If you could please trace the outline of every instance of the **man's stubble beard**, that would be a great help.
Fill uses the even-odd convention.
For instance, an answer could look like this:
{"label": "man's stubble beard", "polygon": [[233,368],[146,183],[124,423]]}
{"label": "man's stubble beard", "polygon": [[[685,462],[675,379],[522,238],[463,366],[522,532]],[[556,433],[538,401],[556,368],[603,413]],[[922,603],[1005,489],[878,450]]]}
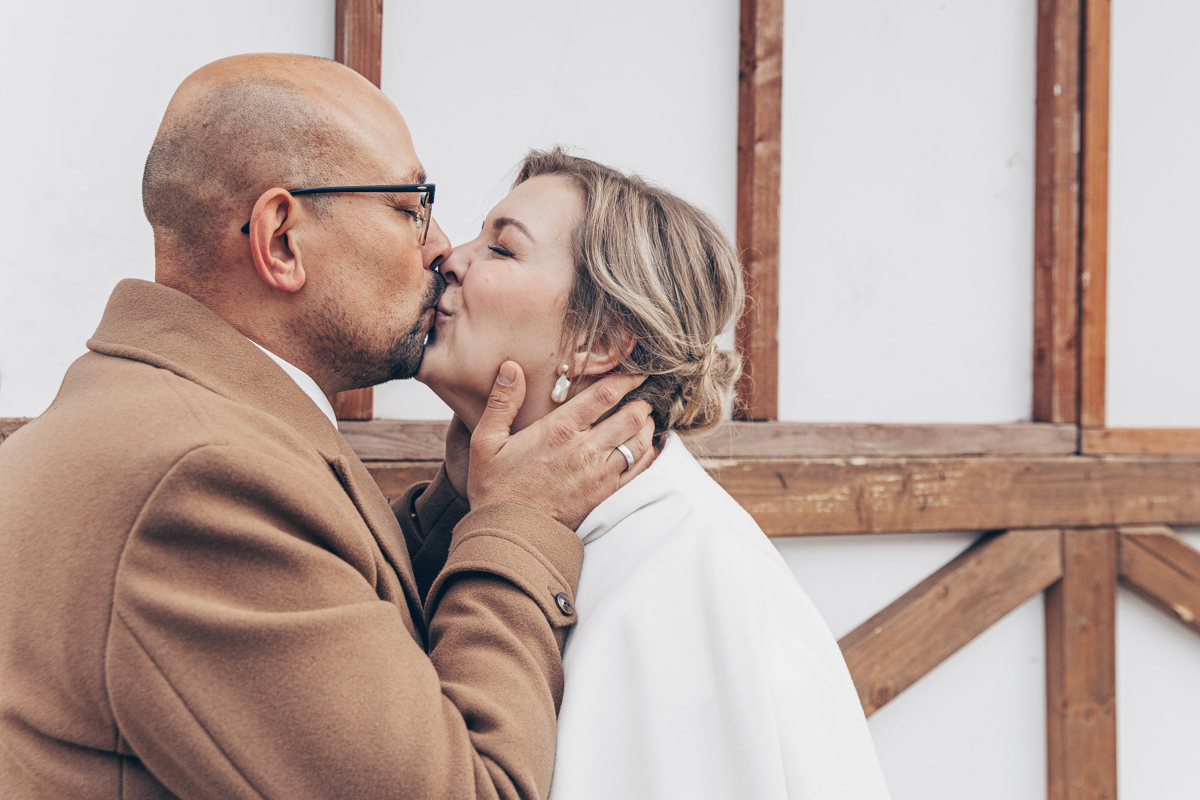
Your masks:
{"label": "man's stubble beard", "polygon": [[435,307],[446,285],[445,279],[435,271],[423,298],[416,320],[408,330],[381,343],[373,332],[366,330],[330,297],[301,323],[294,325],[294,333],[309,339],[313,354],[331,369],[342,384],[358,388],[376,385],[392,380],[413,378],[418,371],[424,354],[425,340],[432,327],[427,328],[424,322],[428,310]]}

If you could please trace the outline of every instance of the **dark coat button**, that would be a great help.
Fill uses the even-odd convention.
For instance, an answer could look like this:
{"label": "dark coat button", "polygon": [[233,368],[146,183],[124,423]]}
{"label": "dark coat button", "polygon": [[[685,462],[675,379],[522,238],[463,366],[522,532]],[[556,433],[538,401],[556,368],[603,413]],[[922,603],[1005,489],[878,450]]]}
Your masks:
{"label": "dark coat button", "polygon": [[568,594],[564,592],[560,592],[555,597],[556,602],[561,611],[565,615],[572,615],[575,610],[574,606]]}

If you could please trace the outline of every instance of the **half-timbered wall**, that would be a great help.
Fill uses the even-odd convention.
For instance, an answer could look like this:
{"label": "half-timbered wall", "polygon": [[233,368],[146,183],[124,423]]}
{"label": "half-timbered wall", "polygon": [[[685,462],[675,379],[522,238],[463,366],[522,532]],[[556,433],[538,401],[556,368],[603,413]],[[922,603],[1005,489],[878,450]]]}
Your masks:
{"label": "half-timbered wall", "polygon": [[[1035,95],[1038,3],[965,0],[788,0],[784,4],[778,417],[793,421],[1016,422],[1033,414]],[[191,4],[61,2],[0,5],[0,159],[7,186],[0,199],[0,418],[36,416],[50,403],[65,368],[80,354],[117,279],[152,276],[151,237],[140,208],[140,169],[169,95],[188,71],[221,55],[270,49],[334,57],[334,0],[212,0]],[[431,179],[439,184],[437,216],[455,241],[471,236],[527,146],[564,142],[593,157],[641,172],[702,204],[733,232],[738,191],[738,0],[435,2],[385,0],[381,84],[405,114]],[[1113,3],[1111,208],[1109,218],[1108,425],[1200,426],[1200,331],[1196,327],[1197,140],[1200,21],[1188,0]],[[870,722],[895,799],[1045,797],[1047,770],[1045,606],[1037,593],[871,716]],[[1200,638],[1124,590],[1117,603],[1118,779],[1123,798],[1178,796],[1200,742]],[[910,533],[774,538],[839,638],[973,544],[978,532]],[[958,461],[976,497],[992,484],[1046,469],[1040,505],[971,507],[938,519],[976,529],[1157,522],[1090,499],[1125,462],[1100,460],[1084,486],[1060,457],[1077,450],[1040,428],[1037,447],[1022,449],[1008,429],[962,451],[1029,458],[1000,464],[994,476]],[[419,386],[392,384],[375,390],[376,418],[445,418],[447,410]],[[739,499],[777,480],[806,513],[824,501],[795,487],[808,476],[756,461]],[[839,509],[853,530],[913,530],[903,510]],[[915,480],[916,471],[888,462],[858,496]],[[1142,498],[1185,496],[1188,489],[1147,472]],[[759,457],[837,455],[799,438]],[[883,456],[919,456],[928,443],[915,431]],[[1057,402],[1038,419],[1076,421],[1073,400]],[[864,458],[840,464],[848,487]],[[1070,240],[1055,253],[1071,265],[1079,254]],[[1184,529],[1186,540],[1200,547],[1200,529]],[[1060,158],[1080,139],[1065,132]],[[1077,347],[1068,324],[1065,351]]]}

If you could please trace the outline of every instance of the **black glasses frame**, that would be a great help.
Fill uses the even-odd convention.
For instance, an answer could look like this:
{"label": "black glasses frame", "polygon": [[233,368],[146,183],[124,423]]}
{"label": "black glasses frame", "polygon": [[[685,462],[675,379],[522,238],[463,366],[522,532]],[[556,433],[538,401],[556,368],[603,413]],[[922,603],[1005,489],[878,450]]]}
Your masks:
{"label": "black glasses frame", "polygon": [[[432,217],[432,208],[434,200],[436,185],[431,182],[421,184],[342,186],[288,190],[292,196],[311,194],[357,193],[376,193],[419,192],[423,195],[420,199],[421,213],[419,221],[418,242],[419,246],[424,246]],[[243,234],[249,234],[250,220],[240,229]]]}

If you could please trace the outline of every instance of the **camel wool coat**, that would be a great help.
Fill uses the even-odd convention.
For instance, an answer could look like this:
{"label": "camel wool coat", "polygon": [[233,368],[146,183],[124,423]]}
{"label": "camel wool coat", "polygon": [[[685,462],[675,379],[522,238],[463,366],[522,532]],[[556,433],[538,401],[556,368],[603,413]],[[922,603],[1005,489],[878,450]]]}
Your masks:
{"label": "camel wool coat", "polygon": [[553,767],[556,711],[562,696],[561,644],[575,616],[562,613],[557,595],[573,600],[583,549],[572,531],[525,507],[493,504],[468,513],[442,473],[432,486],[416,486],[389,506],[365,468],[322,412],[264,352],[196,300],[158,284],[128,280],[117,286],[87,353],[72,365],[51,408],[0,445],[0,794],[7,798],[397,798],[546,797]]}

